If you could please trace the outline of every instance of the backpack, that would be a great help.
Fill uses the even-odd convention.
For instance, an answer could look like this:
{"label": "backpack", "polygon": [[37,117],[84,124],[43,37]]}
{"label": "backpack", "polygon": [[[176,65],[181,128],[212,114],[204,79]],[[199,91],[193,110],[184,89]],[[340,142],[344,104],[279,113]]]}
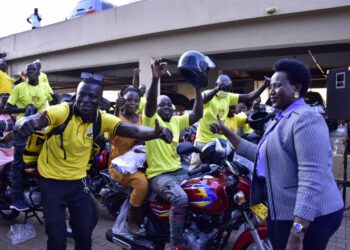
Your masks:
{"label": "backpack", "polygon": [[[63,143],[63,133],[73,115],[74,103],[69,102],[69,113],[66,119],[60,126],[53,128],[50,132],[46,133],[42,131],[37,131],[30,136],[29,136],[23,155],[23,161],[26,166],[26,169],[31,168],[36,168],[37,164],[37,161],[44,143],[47,140],[54,135],[60,135],[60,143],[61,143],[60,147],[64,153],[64,159],[66,159],[66,152]],[[89,160],[89,165],[91,165],[95,156],[95,155],[99,153],[100,149],[96,141],[101,129],[101,114],[98,110],[97,118],[93,125],[93,142],[90,159]]]}

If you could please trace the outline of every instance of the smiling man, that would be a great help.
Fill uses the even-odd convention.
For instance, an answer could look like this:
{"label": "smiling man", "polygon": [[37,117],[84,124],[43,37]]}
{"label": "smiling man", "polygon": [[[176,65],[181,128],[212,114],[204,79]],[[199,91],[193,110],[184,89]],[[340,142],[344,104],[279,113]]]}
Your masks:
{"label": "smiling man", "polygon": [[21,136],[26,136],[45,127],[49,129],[56,128],[65,122],[71,110],[73,113],[62,135],[54,135],[45,141],[38,160],[38,169],[41,176],[40,181],[40,186],[42,194],[42,201],[46,231],[48,236],[47,249],[66,249],[66,234],[65,209],[69,207],[70,215],[70,221],[76,249],[91,249],[91,239],[94,216],[93,205],[85,179],[89,160],[94,138],[94,126],[100,121],[100,128],[99,135],[108,132],[120,136],[134,138],[146,141],[159,138],[168,143],[172,140],[172,134],[168,129],[157,126],[153,129],[146,127],[131,125],[123,122],[118,118],[103,111],[99,111],[98,107],[101,101],[103,89],[102,84],[103,76],[85,72],[81,75],[83,79],[78,86],[76,100],[72,107],[67,103],[63,103],[49,107],[42,114],[21,119],[15,124]]}
{"label": "smiling man", "polygon": [[[192,112],[181,116],[173,116],[174,111],[172,102],[168,96],[162,95],[157,98],[158,94],[158,84],[160,77],[166,73],[166,64],[157,58],[152,65],[152,82],[147,94],[147,99],[142,120],[143,125],[154,127],[157,119],[159,124],[170,129],[174,136],[171,144],[166,144],[160,140],[155,140],[146,142],[147,158],[148,167],[146,173],[151,189],[171,204],[170,217],[170,241],[171,247],[168,249],[176,249],[180,250],[184,249],[186,243],[183,236],[183,232],[188,202],[188,197],[180,185],[184,178],[186,172],[181,168],[180,157],[176,152],[180,131],[188,127],[199,120],[202,116],[203,112],[203,103],[200,87],[195,87],[196,98]],[[202,73],[206,75],[207,71]]]}

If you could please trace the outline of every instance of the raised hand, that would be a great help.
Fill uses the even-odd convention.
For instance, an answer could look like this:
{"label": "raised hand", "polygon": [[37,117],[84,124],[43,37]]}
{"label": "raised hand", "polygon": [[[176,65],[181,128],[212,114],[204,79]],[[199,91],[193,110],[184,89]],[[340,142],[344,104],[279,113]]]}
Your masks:
{"label": "raised hand", "polygon": [[264,76],[265,80],[264,83],[264,87],[269,87],[271,79],[272,78],[270,78],[266,76]]}
{"label": "raised hand", "polygon": [[159,122],[157,118],[155,121],[155,133],[157,136],[159,138],[163,140],[167,143],[171,143],[173,138],[173,134],[172,133],[168,128],[162,127],[159,124]]}
{"label": "raised hand", "polygon": [[119,108],[123,108],[126,102],[126,99],[125,98],[120,96],[120,92],[118,95],[118,97],[116,101],[115,107],[121,109]]}
{"label": "raised hand", "polygon": [[134,71],[134,76],[137,76],[138,78],[140,71],[140,69],[139,68],[135,68]]}
{"label": "raised hand", "polygon": [[223,127],[225,126],[221,120],[219,114],[217,114],[217,121],[215,123],[211,123],[210,125],[210,129],[212,133],[219,134],[223,134]]}
{"label": "raised hand", "polygon": [[24,117],[18,120],[15,125],[16,129],[20,136],[25,137],[29,136],[37,130],[38,130],[48,125],[47,114],[47,110],[42,113],[27,117]]}
{"label": "raised hand", "polygon": [[158,78],[166,74],[167,74],[167,63],[165,62],[161,62],[161,58],[157,57],[158,58],[153,59],[153,63],[151,65],[152,70],[152,74],[153,78]]}

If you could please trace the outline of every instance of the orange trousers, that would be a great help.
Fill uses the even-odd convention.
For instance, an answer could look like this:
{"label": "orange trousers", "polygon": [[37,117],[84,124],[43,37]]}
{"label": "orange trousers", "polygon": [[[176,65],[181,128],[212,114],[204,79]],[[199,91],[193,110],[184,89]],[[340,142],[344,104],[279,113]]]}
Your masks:
{"label": "orange trousers", "polygon": [[148,182],[147,178],[143,172],[139,171],[136,172],[132,174],[121,174],[113,168],[111,169],[110,167],[109,171],[113,179],[122,185],[125,186],[129,187],[133,189],[131,195],[130,200],[130,204],[134,207],[141,207],[142,203],[146,197],[148,193]]}

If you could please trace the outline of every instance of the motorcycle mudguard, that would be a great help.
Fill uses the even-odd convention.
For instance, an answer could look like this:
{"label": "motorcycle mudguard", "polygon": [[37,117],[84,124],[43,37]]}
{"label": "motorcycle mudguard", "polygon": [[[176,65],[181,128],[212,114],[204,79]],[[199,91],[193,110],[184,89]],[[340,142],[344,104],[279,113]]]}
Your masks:
{"label": "motorcycle mudguard", "polygon": [[[241,250],[246,246],[254,242],[250,229],[248,228],[239,236],[235,242],[234,246],[233,246],[232,250]],[[266,225],[257,225],[256,228],[261,239],[262,240],[266,239],[268,236],[268,230]]]}

